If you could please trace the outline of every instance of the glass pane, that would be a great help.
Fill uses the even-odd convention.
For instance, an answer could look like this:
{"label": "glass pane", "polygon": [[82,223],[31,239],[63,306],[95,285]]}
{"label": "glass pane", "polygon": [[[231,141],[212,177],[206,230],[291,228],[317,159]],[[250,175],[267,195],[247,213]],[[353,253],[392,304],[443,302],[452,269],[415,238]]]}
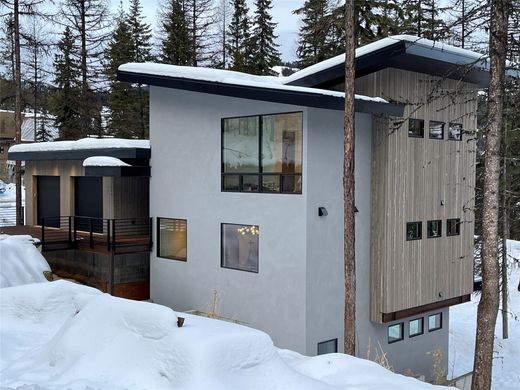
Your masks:
{"label": "glass pane", "polygon": [[240,191],[239,176],[240,175],[223,175],[223,187],[224,191]]}
{"label": "glass pane", "polygon": [[462,136],[462,125],[460,124],[454,123],[450,123],[449,126],[449,131],[448,138],[451,140],[461,140]]}
{"label": "glass pane", "polygon": [[223,165],[224,173],[237,173],[258,172],[259,150],[259,117],[247,117],[243,118],[224,119],[223,140]]}
{"label": "glass pane", "polygon": [[243,181],[242,190],[248,192],[258,192],[259,188],[259,176],[257,175],[242,175]]}
{"label": "glass pane", "polygon": [[441,313],[437,313],[439,314],[430,315],[428,319],[428,330],[430,331],[434,330],[439,329],[442,327],[441,317]]}
{"label": "glass pane", "polygon": [[460,233],[460,219],[450,219],[448,220],[447,221],[447,235],[450,236],[459,235]]}
{"label": "glass pane", "polygon": [[409,335],[412,336],[418,335],[423,333],[423,319],[421,318],[413,320],[412,319],[409,323],[409,327],[410,327],[409,331]]}
{"label": "glass pane", "polygon": [[262,178],[262,190],[265,192],[280,192],[280,176],[278,175],[263,175]]}
{"label": "glass pane", "polygon": [[432,139],[444,139],[444,123],[442,122],[430,121],[429,124],[429,137]]}
{"label": "glass pane", "polygon": [[262,166],[263,172],[272,173],[302,173],[302,113],[292,113],[290,114],[267,115],[262,117]]}
{"label": "glass pane", "polygon": [[388,339],[389,343],[401,340],[403,339],[403,325],[404,324],[400,323],[398,324],[392,325],[388,327]]}
{"label": "glass pane", "polygon": [[413,222],[411,223],[407,223],[407,225],[406,236],[407,240],[411,240],[420,239],[422,236],[421,227],[421,223],[419,222]]}
{"label": "glass pane", "polygon": [[254,225],[222,224],[222,267],[231,268],[247,271],[258,272],[259,231],[259,227]]}
{"label": "glass pane", "polygon": [[435,220],[437,221],[428,221],[428,237],[431,238],[439,237],[442,235],[441,228],[442,230],[442,225],[440,220]]}
{"label": "glass pane", "polygon": [[318,355],[321,355],[331,353],[337,353],[337,339],[327,341],[318,343]]}
{"label": "glass pane", "polygon": [[185,261],[187,260],[187,221],[180,219],[171,219],[159,218],[159,257],[167,258]]}
{"label": "glass pane", "polygon": [[301,193],[302,191],[302,179],[301,175],[284,175],[283,178],[283,192],[286,193]]}
{"label": "glass pane", "polygon": [[423,137],[424,135],[424,120],[411,118],[408,122],[409,125],[408,134],[411,137]]}

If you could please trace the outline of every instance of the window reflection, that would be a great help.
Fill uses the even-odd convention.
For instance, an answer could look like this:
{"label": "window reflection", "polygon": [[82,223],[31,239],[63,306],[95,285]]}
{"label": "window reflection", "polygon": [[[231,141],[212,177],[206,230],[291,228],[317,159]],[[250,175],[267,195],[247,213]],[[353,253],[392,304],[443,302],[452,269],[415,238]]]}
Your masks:
{"label": "window reflection", "polygon": [[259,227],[254,225],[222,224],[222,267],[254,272],[258,272],[259,233]]}

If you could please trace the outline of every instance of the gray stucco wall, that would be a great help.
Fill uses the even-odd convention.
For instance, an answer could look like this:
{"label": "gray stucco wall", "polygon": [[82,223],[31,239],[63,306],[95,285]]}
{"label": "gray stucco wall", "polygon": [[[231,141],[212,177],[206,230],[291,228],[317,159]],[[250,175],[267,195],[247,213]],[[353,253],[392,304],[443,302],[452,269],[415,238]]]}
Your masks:
{"label": "gray stucco wall", "polygon": [[[215,289],[220,297],[218,311],[221,316],[236,319],[269,333],[276,345],[310,355],[316,355],[318,342],[338,338],[339,351],[343,351],[343,204],[342,173],[343,143],[343,112],[306,108],[151,87],[151,144],[152,148],[151,213],[153,217],[183,218],[188,220],[188,262],[157,258],[155,248],[151,258],[151,297],[155,301],[181,311],[193,309],[210,312]],[[303,195],[221,193],[221,118],[228,117],[288,112],[303,111]],[[369,322],[370,222],[371,203],[372,125],[370,115],[357,113],[356,123],[356,216],[357,306],[357,356],[375,358],[377,353],[385,353],[396,372],[414,371],[430,377],[433,359],[431,351],[439,348],[447,359],[448,331],[448,310],[443,310],[443,329],[408,339],[408,320],[404,320],[405,339],[389,345],[387,339],[387,326]],[[259,274],[220,268],[220,223],[256,224],[260,227]],[[327,207],[328,217],[318,217],[319,206]]]}
{"label": "gray stucco wall", "polygon": [[[218,291],[220,298],[219,315],[236,319],[269,333],[279,347],[305,352],[305,285],[306,195],[245,194],[221,192],[221,118],[227,117],[297,111],[304,111],[304,141],[306,137],[306,111],[300,107],[246,100],[151,87],[151,146],[152,150],[151,213],[153,217],[183,218],[188,220],[188,262],[156,258],[155,249],[151,259],[151,297],[155,301],[181,311],[192,309],[211,311],[214,290]],[[259,254],[259,274],[220,268],[220,223],[254,224],[260,227]]]}

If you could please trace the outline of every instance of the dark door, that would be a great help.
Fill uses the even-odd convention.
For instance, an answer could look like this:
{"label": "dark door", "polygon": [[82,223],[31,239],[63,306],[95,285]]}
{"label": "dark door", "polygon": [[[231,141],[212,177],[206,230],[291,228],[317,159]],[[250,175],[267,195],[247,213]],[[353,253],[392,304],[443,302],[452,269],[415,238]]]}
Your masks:
{"label": "dark door", "polygon": [[60,176],[37,176],[37,223],[42,226],[42,219],[45,225],[45,226],[54,227],[60,227],[59,219],[60,215]]}
{"label": "dark door", "polygon": [[103,224],[102,220],[103,216],[102,177],[76,177],[74,182],[75,186],[75,221],[77,230],[90,231],[91,227],[93,231],[101,233],[103,230]]}

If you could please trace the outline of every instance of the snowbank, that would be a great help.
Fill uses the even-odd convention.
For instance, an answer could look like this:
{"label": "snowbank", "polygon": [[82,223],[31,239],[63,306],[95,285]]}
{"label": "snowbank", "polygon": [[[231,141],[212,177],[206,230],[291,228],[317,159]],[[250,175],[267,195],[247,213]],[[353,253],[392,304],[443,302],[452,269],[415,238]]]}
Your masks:
{"label": "snowbank", "polygon": [[60,281],[0,289],[0,336],[2,340],[0,358],[0,386],[11,388],[30,386],[48,389],[135,389],[293,389],[385,389],[433,389],[433,386],[392,373],[373,363],[339,354],[308,358],[290,351],[277,350],[267,334],[244,326],[186,314],[183,328],[177,328],[178,314],[165,306],[116,298],[88,287]]}
{"label": "snowbank", "polygon": [[83,162],[83,167],[91,167],[93,166],[98,167],[113,167],[126,166],[130,166],[130,165],[117,158],[113,157],[105,156],[95,156],[87,158]]}
{"label": "snowbank", "polygon": [[16,286],[25,284],[46,282],[43,272],[51,270],[48,263],[33,244],[34,242],[32,236],[16,236],[0,235],[0,288]]}
{"label": "snowbank", "polygon": [[[16,201],[16,187],[14,183],[6,183],[1,180],[0,181],[0,208],[2,205],[2,203],[11,203]],[[25,186],[22,186],[22,201],[26,200],[25,199]]]}
{"label": "snowbank", "polygon": [[[520,382],[520,367],[519,363],[520,351],[520,293],[517,289],[520,281],[520,267],[518,262],[520,258],[520,242],[508,240],[508,252],[510,256],[509,279],[509,337],[506,341],[502,339],[502,324],[501,315],[499,311],[495,332],[495,338],[492,386],[493,390],[518,390]],[[450,310],[449,370],[448,375],[455,378],[473,370],[473,364],[477,311],[480,295],[476,293],[472,295],[472,301],[461,305],[453,306]]]}

